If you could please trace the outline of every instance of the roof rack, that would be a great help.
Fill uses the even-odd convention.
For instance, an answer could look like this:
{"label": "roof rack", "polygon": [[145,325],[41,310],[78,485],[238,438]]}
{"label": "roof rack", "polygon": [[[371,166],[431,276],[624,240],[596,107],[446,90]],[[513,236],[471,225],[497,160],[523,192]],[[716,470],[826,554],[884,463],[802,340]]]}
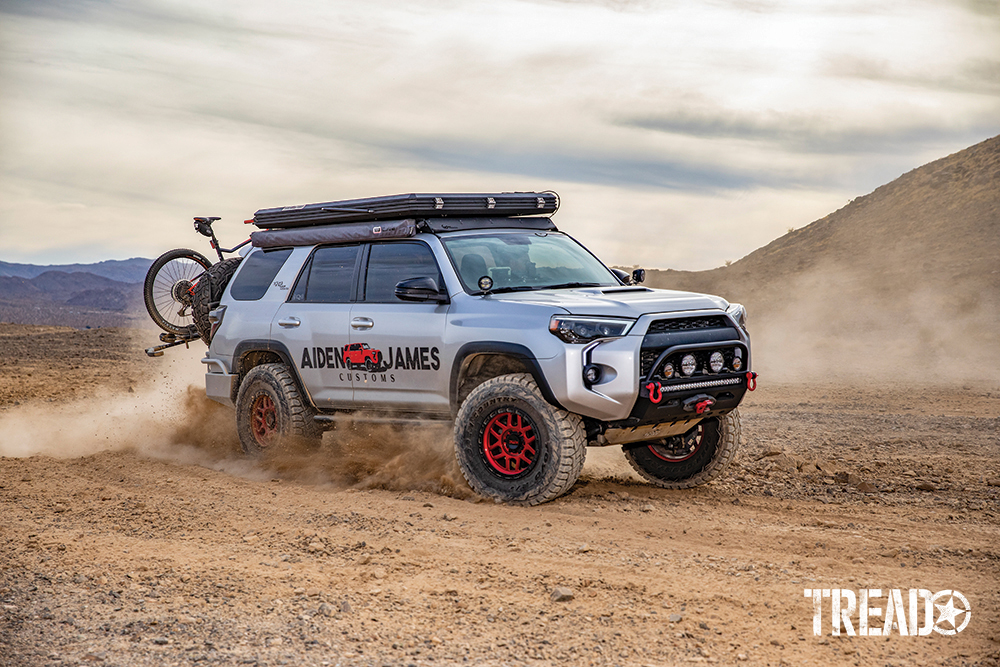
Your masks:
{"label": "roof rack", "polygon": [[532,230],[544,232],[558,231],[549,217],[470,217],[411,219],[380,221],[376,224],[366,222],[314,225],[310,226],[266,229],[251,233],[251,242],[254,247],[271,248],[294,246],[308,246],[322,244],[342,244],[381,240],[408,238],[420,232],[441,233],[456,231],[495,229],[507,229]]}
{"label": "roof rack", "polygon": [[260,229],[276,229],[345,223],[414,218],[468,217],[473,216],[502,217],[541,215],[551,215],[559,209],[559,198],[555,192],[483,193],[421,194],[413,193],[257,210],[252,221]]}

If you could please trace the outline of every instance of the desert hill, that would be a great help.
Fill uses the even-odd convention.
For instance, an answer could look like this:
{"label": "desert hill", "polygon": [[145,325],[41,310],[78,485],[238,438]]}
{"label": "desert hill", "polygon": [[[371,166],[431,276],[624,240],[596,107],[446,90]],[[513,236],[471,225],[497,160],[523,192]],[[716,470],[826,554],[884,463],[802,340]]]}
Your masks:
{"label": "desert hill", "polygon": [[928,378],[995,373],[1000,324],[1000,135],[913,170],[823,218],[783,236],[728,267],[702,272],[650,271],[647,285],[715,293],[748,306],[753,328],[762,335],[760,360],[770,366],[814,371],[864,369],[903,376],[919,373]]}

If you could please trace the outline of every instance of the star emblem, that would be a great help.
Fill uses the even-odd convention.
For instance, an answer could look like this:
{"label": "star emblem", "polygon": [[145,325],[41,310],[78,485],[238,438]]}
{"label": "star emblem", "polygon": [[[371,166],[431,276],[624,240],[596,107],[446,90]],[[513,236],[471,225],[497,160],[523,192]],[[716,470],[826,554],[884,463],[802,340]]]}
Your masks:
{"label": "star emblem", "polygon": [[[934,625],[934,630],[943,635],[953,635],[964,630],[971,618],[971,608],[967,599],[959,591],[943,590],[934,595],[933,602],[939,613]],[[947,598],[947,603],[939,604],[936,600]],[[946,627],[945,623],[950,624],[950,628]],[[960,603],[956,606],[956,600]],[[960,619],[960,623],[955,619]]]}

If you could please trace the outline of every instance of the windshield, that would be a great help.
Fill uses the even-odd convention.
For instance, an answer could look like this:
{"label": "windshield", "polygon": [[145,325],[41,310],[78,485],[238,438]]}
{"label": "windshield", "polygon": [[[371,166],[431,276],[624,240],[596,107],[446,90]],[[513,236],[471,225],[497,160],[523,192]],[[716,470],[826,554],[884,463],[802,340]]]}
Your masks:
{"label": "windshield", "polygon": [[491,292],[516,291],[563,287],[616,286],[620,284],[610,270],[574,240],[560,233],[524,231],[441,238],[467,292],[480,294],[479,280],[485,276],[492,280]]}

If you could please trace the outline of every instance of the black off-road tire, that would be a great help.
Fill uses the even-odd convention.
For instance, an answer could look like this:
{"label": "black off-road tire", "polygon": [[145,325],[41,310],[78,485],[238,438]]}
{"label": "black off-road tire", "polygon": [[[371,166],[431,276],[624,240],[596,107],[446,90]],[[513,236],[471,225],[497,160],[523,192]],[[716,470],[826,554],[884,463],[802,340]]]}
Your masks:
{"label": "black off-road tire", "polygon": [[721,476],[732,462],[738,449],[741,436],[741,424],[739,412],[735,410],[723,416],[704,420],[687,434],[701,437],[695,450],[684,460],[670,460],[661,455],[666,451],[658,448],[663,444],[663,440],[635,443],[623,447],[626,459],[640,476],[659,487],[674,489],[689,488],[705,484]]}
{"label": "black off-road tire", "polygon": [[211,266],[201,277],[195,285],[192,304],[192,312],[194,323],[203,341],[207,344],[211,344],[211,324],[209,320],[209,313],[218,306],[225,289],[239,265],[243,257],[234,257],[225,259]]}
{"label": "black off-road tire", "polygon": [[[147,272],[143,289],[144,301],[147,311],[154,323],[165,331],[180,336],[185,336],[197,332],[193,319],[190,300],[186,295],[187,289],[212,265],[208,259],[196,251],[188,249],[175,249],[163,254],[154,261]],[[183,300],[178,299],[182,294]]]}
{"label": "black off-road tire", "polygon": [[294,440],[313,447],[319,446],[322,436],[322,430],[313,419],[315,411],[302,396],[290,371],[283,363],[269,363],[253,367],[241,381],[236,403],[236,415],[237,429],[242,449],[247,454],[256,456],[281,447]]}
{"label": "black off-road tire", "polygon": [[455,423],[455,446],[457,459],[464,476],[474,491],[495,501],[524,505],[535,505],[549,501],[567,492],[578,479],[585,459],[586,437],[582,421],[579,416],[553,406],[545,400],[530,374],[509,374],[490,379],[475,388],[461,405]]}

